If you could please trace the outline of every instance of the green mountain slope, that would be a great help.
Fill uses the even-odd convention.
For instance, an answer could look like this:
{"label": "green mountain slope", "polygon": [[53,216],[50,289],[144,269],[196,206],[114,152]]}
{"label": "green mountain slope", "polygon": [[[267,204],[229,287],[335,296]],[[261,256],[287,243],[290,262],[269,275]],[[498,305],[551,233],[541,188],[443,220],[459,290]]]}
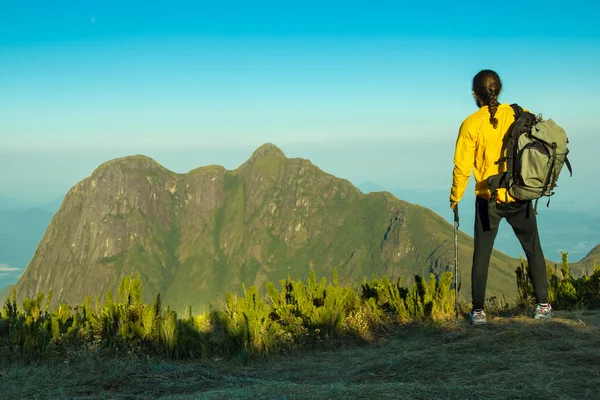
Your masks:
{"label": "green mountain slope", "polygon": [[[340,280],[359,284],[363,278],[384,274],[410,282],[414,274],[438,273],[453,267],[453,227],[431,210],[399,200],[388,192],[364,194],[347,181],[325,173],[306,159],[289,159],[274,145],[268,144],[257,149],[248,161],[235,170],[229,171],[220,166],[206,166],[184,174],[173,173],[147,157],[135,156],[112,160],[102,165],[70,190],[50,224],[30,264],[16,286],[18,298],[52,290],[54,301],[80,302],[88,295],[99,295],[110,289],[115,295],[119,281],[124,275],[136,271],[141,275],[147,302],[159,291],[165,302],[180,311],[190,304],[196,310],[215,301],[227,291],[240,292],[242,283],[262,287],[267,280],[276,282],[290,275],[295,279],[305,279],[312,267],[318,276],[332,277],[336,267]],[[514,273],[517,261],[495,250],[490,271],[488,295],[505,293],[510,299],[516,292]],[[460,233],[460,265],[464,296],[470,299],[470,260],[472,256],[472,238]]]}

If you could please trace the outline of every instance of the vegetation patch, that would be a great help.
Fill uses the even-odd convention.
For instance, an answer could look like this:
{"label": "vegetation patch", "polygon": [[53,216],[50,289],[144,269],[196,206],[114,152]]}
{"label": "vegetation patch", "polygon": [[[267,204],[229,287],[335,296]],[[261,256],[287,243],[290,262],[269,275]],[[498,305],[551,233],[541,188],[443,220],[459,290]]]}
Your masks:
{"label": "vegetation patch", "polygon": [[[163,305],[159,294],[151,305],[143,304],[141,277],[128,275],[121,281],[116,300],[109,291],[102,302],[90,298],[75,308],[64,303],[49,311],[51,293],[26,300],[18,307],[14,290],[4,305],[0,320],[0,397],[17,399],[46,397],[77,398],[233,398],[340,399],[369,398],[547,398],[598,398],[600,383],[597,366],[600,346],[600,313],[594,310],[600,303],[600,267],[595,267],[591,274],[576,278],[571,276],[566,253],[560,270],[549,271],[550,297],[557,312],[552,322],[533,321],[527,313],[533,299],[525,261],[515,270],[519,296],[513,305],[490,297],[487,303],[489,325],[470,328],[462,318],[455,320],[453,283],[451,272],[425,279],[417,275],[413,284],[405,287],[401,281],[391,282],[386,276],[361,283],[360,287],[340,286],[335,272],[332,281],[317,278],[313,270],[306,281],[282,280],[278,286],[267,281],[265,297],[254,287],[244,288],[242,297],[227,293],[225,307],[193,316],[190,308],[182,317]],[[465,318],[470,305],[461,303],[461,316]]]}

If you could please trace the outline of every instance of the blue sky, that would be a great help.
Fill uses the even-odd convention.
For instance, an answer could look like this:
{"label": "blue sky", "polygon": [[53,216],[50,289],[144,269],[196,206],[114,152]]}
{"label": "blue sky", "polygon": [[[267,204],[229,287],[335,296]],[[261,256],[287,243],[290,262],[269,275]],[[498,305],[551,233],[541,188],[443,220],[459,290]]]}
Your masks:
{"label": "blue sky", "polygon": [[[19,198],[50,200],[90,174],[100,162],[117,156],[144,153],[180,173],[211,162],[237,168],[261,143],[274,142],[291,156],[310,158],[325,170],[356,182],[375,181],[390,187],[430,187],[442,190],[449,185],[453,145],[460,122],[476,109],[469,90],[471,77],[483,67],[498,70],[505,84],[501,101],[518,102],[566,127],[576,153],[577,177],[567,182],[565,192],[575,193],[593,177],[597,137],[597,95],[600,91],[600,45],[600,7],[590,2],[528,2],[524,4],[473,2],[358,2],[209,2],[23,1],[0,0],[0,170],[11,172],[0,175],[0,195]],[[585,203],[579,196],[565,194],[563,200]]]}

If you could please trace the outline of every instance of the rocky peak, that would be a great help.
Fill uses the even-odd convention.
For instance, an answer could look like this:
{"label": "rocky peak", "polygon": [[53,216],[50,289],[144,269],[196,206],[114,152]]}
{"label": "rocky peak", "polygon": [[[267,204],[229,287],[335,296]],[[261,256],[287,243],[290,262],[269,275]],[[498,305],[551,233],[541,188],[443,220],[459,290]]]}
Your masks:
{"label": "rocky peak", "polygon": [[126,170],[131,170],[153,172],[167,172],[168,170],[157,162],[151,158],[143,155],[133,155],[114,159],[104,162],[94,171],[93,175],[102,173],[113,170],[117,170],[121,171]]}
{"label": "rocky peak", "polygon": [[594,259],[598,258],[598,261],[600,261],[600,245],[597,245],[595,248],[590,251],[584,259],[585,260],[589,260],[593,261]]}
{"label": "rocky peak", "polygon": [[262,158],[269,157],[286,158],[285,153],[279,148],[275,145],[271,143],[266,143],[261,146],[253,152],[252,156],[247,160],[245,164],[250,164]]}

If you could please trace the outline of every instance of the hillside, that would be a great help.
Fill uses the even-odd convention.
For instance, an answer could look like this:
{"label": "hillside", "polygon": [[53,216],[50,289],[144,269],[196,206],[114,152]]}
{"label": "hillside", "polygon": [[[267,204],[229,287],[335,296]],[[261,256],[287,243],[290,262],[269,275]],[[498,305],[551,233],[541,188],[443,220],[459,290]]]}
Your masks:
{"label": "hillside", "polygon": [[[600,217],[590,213],[562,209],[554,203],[557,199],[553,198],[548,209],[545,201],[539,203],[537,219],[540,236],[545,254],[552,264],[561,262],[561,252],[569,252],[569,259],[573,262],[582,260],[594,246],[598,244],[600,236]],[[448,208],[448,191],[440,190],[412,189],[387,189],[373,182],[368,182],[357,185],[365,194],[374,191],[389,191],[396,197],[412,203],[421,205],[444,217],[450,222],[453,217]],[[504,219],[501,223],[499,232],[494,243],[494,247],[507,255],[518,258],[525,255],[519,242],[509,224]],[[469,235],[473,235],[474,208],[475,196],[473,190],[469,185],[460,204],[460,211],[463,231]],[[559,199],[564,192],[561,192],[555,196]],[[470,184],[474,184],[473,179]]]}
{"label": "hillside", "polygon": [[21,208],[23,208],[23,204],[17,201],[10,198],[8,198],[4,196],[0,196],[0,211],[11,210],[15,210]]}
{"label": "hillside", "polygon": [[[410,283],[414,274],[446,271],[453,263],[453,227],[442,218],[428,209],[399,200],[388,192],[364,194],[347,181],[325,173],[306,159],[290,159],[276,146],[268,144],[257,149],[247,161],[234,171],[215,165],[202,167],[183,174],[173,173],[146,156],[126,157],[105,162],[68,192],[59,210],[54,216],[27,269],[15,287],[20,299],[41,292],[53,291],[53,302],[79,303],[88,295],[95,296],[110,289],[116,296],[118,281],[132,271],[140,272],[147,302],[159,291],[165,303],[180,311],[190,304],[197,313],[228,291],[240,292],[242,283],[263,288],[265,281],[277,282],[290,274],[295,279],[306,279],[311,268],[320,276],[332,277],[334,268],[338,270],[340,281],[360,283],[364,277],[386,274],[392,278],[402,277]],[[511,300],[516,292],[514,271],[518,261],[495,251],[489,277],[489,295],[504,293]],[[470,260],[472,256],[472,238],[460,233],[460,266],[465,297],[470,298]]]}
{"label": "hillside", "polygon": [[595,264],[596,265],[600,266],[600,245],[598,245],[587,254],[581,261],[574,263],[569,264],[571,271],[577,275],[588,273],[592,273]]}
{"label": "hillside", "polygon": [[587,262],[591,263],[595,262],[600,263],[600,245],[598,245],[591,251],[590,252],[581,262]]}

